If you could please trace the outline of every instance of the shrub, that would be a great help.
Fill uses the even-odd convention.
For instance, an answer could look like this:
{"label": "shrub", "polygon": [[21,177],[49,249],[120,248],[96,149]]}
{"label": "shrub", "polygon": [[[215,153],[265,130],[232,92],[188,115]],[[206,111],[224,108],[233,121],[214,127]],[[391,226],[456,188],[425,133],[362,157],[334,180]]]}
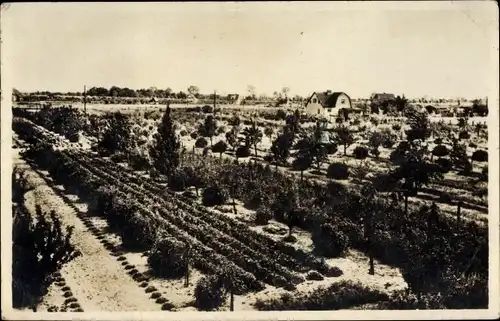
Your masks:
{"label": "shrub", "polygon": [[206,311],[216,310],[224,304],[226,300],[226,294],[224,288],[221,286],[219,278],[216,276],[211,275],[204,277],[198,281],[194,291],[195,301],[195,305],[198,309]]}
{"label": "shrub", "polygon": [[281,110],[278,110],[276,114],[276,118],[279,120],[285,120],[287,115],[285,111],[280,109]]}
{"label": "shrub", "polygon": [[329,267],[325,274],[328,277],[339,277],[343,275],[343,271],[339,268],[336,266],[332,266],[334,267]]}
{"label": "shrub", "polygon": [[472,155],[471,159],[474,161],[483,162],[487,162],[488,160],[488,152],[483,150],[476,150]]}
{"label": "shrub", "polygon": [[329,144],[325,144],[326,152],[327,154],[331,155],[335,154],[338,150],[338,146],[337,145],[332,143],[327,143]]}
{"label": "shrub", "polygon": [[162,310],[166,311],[170,311],[175,307],[172,303],[168,302],[167,302],[163,304],[161,308]]}
{"label": "shrub", "polygon": [[148,258],[148,263],[153,272],[157,275],[164,277],[171,277],[175,278],[184,276],[187,269],[187,264],[183,257],[183,255],[186,249],[186,245],[182,242],[172,237],[160,237],[154,245]]}
{"label": "shrub", "polygon": [[212,152],[217,153],[219,153],[221,155],[226,152],[227,148],[227,144],[223,141],[221,141],[223,140],[219,141],[215,144],[214,144],[212,148]]}
{"label": "shrub", "polygon": [[[135,206],[124,209],[124,217],[118,219],[119,225],[114,227],[118,227],[118,233],[121,237],[123,246],[126,247],[137,250],[152,245],[152,231],[153,227],[148,218],[136,214]],[[111,250],[114,247],[109,243],[104,246]],[[123,214],[117,213],[118,217]]]}
{"label": "shrub", "polygon": [[188,134],[186,130],[181,130],[180,132],[180,136],[184,136],[182,137],[187,136],[187,134]]}
{"label": "shrub", "polygon": [[151,293],[158,290],[157,289],[157,288],[153,286],[148,286],[145,290],[146,293]]}
{"label": "shrub", "polygon": [[137,152],[132,152],[126,157],[128,158],[128,162],[131,167],[136,170],[144,170],[150,167],[150,160],[146,156],[141,154]]}
{"label": "shrub", "polygon": [[358,146],[354,149],[353,154],[356,159],[364,159],[369,156],[368,155],[369,152],[367,148],[362,146]]}
{"label": "shrub", "polygon": [[449,153],[449,151],[447,147],[443,145],[438,145],[433,149],[432,153],[434,156],[441,157],[447,156]]}
{"label": "shrub", "polygon": [[466,140],[470,138],[470,134],[466,131],[463,131],[459,133],[459,139],[461,139]]}
{"label": "shrub", "polygon": [[466,176],[470,175],[473,169],[471,162],[466,159],[462,159],[464,160],[461,160],[460,169],[458,173],[459,175],[463,175]]}
{"label": "shrub", "polygon": [[268,198],[269,197],[261,192],[262,188],[262,187],[258,185],[253,182],[249,182],[247,186],[247,188],[251,190],[250,196],[245,202],[245,204],[248,208],[253,209],[257,209],[262,206],[264,205],[264,203]]}
{"label": "shrub", "polygon": [[50,283],[52,274],[59,270],[77,254],[71,242],[73,227],[68,227],[65,231],[62,227],[62,222],[53,210],[50,215],[44,214],[39,206],[36,206],[36,213],[33,218],[23,207],[14,209],[12,242],[13,240],[12,285],[13,307],[23,307],[27,304],[36,304],[45,293],[47,288]]}
{"label": "shrub", "polygon": [[319,253],[324,256],[329,257],[338,257],[343,255],[347,252],[349,243],[348,237],[341,231],[339,230],[337,226],[329,223],[318,226],[313,232],[312,238],[314,245],[314,249]]}
{"label": "shrub", "polygon": [[395,164],[397,165],[401,165],[406,159],[406,154],[402,151],[398,149],[397,149],[393,151],[392,151],[389,157],[390,161]]}
{"label": "shrub", "polygon": [[208,141],[203,137],[201,137],[197,139],[195,143],[196,148],[204,148],[208,146]]}
{"label": "shrub", "polygon": [[436,162],[439,166],[441,170],[442,173],[447,173],[452,170],[452,162],[449,160],[445,158],[440,158],[436,160]]}
{"label": "shrub", "polygon": [[240,118],[236,115],[234,115],[228,122],[230,126],[239,126],[241,122]]}
{"label": "shrub", "polygon": [[217,134],[223,134],[227,131],[226,130],[225,126],[221,126],[217,128]]}
{"label": "shrub", "polygon": [[314,280],[319,281],[324,279],[324,277],[318,272],[313,270],[308,272],[306,278],[308,280]]}
{"label": "shrub", "polygon": [[327,170],[327,177],[333,179],[340,180],[344,180],[348,179],[349,175],[349,170],[347,165],[342,163],[334,163],[330,164]]}
{"label": "shrub", "polygon": [[312,162],[311,158],[307,155],[300,155],[292,161],[292,169],[297,171],[301,171],[301,172],[306,170],[311,166]]}
{"label": "shrub", "polygon": [[258,299],[255,304],[256,308],[261,311],[280,310],[335,310],[352,308],[353,306],[384,301],[388,299],[387,295],[376,290],[371,289],[358,283],[350,281],[342,281],[331,285],[327,288],[323,287],[319,287],[311,292],[304,294],[299,293],[295,295],[288,293],[283,294],[278,298],[274,298],[266,300]]}
{"label": "shrub", "polygon": [[193,139],[197,139],[198,136],[197,132],[192,132],[190,135],[191,138]]}
{"label": "shrub", "polygon": [[255,223],[259,225],[266,225],[273,217],[273,212],[266,206],[260,206],[255,213]]}
{"label": "shrub", "polygon": [[263,159],[264,161],[269,163],[273,162],[274,158],[273,155],[265,155]]}
{"label": "shrub", "polygon": [[203,205],[207,206],[211,206],[222,205],[228,200],[228,195],[226,191],[222,188],[218,186],[210,186],[206,188],[205,188],[203,192],[202,199]]}
{"label": "shrub", "polygon": [[408,141],[401,141],[396,148],[396,150],[403,152],[405,152],[409,150],[410,149],[410,145]]}
{"label": "shrub", "polygon": [[186,189],[187,185],[188,178],[185,171],[182,169],[177,169],[169,176],[168,181],[168,185],[171,190],[176,191],[183,191]]}
{"label": "shrub", "polygon": [[207,114],[209,113],[213,113],[213,107],[209,105],[204,105],[202,108],[202,112]]}
{"label": "shrub", "polygon": [[236,157],[239,158],[245,158],[250,156],[251,155],[250,148],[246,146],[240,146],[236,151]]}
{"label": "shrub", "polygon": [[433,309],[441,309],[445,308],[440,302],[440,298],[436,297],[436,294],[426,294],[422,295],[420,302],[416,295],[408,289],[404,289],[402,290],[394,291],[390,296],[389,300],[381,302],[378,305],[380,309],[401,310]]}

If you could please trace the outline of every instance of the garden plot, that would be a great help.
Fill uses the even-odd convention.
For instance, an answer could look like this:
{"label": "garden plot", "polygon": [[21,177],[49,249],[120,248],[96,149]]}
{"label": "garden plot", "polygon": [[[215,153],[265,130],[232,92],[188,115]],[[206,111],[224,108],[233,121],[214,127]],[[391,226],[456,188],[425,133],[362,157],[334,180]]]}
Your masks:
{"label": "garden plot", "polygon": [[[75,245],[80,251],[82,255],[65,265],[61,272],[67,284],[85,311],[152,311],[159,310],[159,307],[146,297],[141,289],[137,285],[113,259],[108,252],[85,227],[77,217],[72,209],[61,200],[37,173],[33,172],[27,164],[23,169],[27,174],[28,181],[37,187],[26,195],[26,207],[33,212],[35,205],[40,205],[44,211],[56,210],[65,225],[75,227],[73,238]],[[53,286],[49,290],[51,294],[45,298],[44,302],[40,309],[44,310],[53,305],[57,306],[61,305],[61,297],[53,294],[55,290]]]}

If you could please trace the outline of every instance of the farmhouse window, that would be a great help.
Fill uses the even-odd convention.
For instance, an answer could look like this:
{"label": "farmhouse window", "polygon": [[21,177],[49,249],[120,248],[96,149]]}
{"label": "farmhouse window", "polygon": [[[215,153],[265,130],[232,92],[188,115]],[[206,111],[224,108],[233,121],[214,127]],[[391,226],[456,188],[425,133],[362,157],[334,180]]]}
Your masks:
{"label": "farmhouse window", "polygon": [[342,99],[341,102],[343,104],[345,104],[345,99]]}
{"label": "farmhouse window", "polygon": [[313,104],[317,103],[317,99],[315,98],[313,98],[312,101],[312,103],[315,103]]}
{"label": "farmhouse window", "polygon": [[318,108],[317,113],[320,114],[321,110],[319,109]]}

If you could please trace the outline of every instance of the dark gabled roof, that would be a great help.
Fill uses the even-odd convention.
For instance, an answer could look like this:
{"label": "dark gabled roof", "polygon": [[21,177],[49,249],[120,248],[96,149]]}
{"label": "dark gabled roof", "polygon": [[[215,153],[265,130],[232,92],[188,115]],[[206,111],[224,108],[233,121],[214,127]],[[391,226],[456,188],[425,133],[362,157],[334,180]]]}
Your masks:
{"label": "dark gabled roof", "polygon": [[315,93],[318,98],[319,102],[323,107],[325,107],[330,108],[335,106],[336,102],[338,98],[341,94],[345,94],[349,99],[350,100],[349,96],[343,92],[335,92],[331,93],[323,92],[314,92],[311,96],[307,102],[308,104],[310,100],[314,95]]}
{"label": "dark gabled roof", "polygon": [[374,99],[383,100],[393,100],[395,99],[395,95],[394,94],[384,93],[375,93],[373,96]]}

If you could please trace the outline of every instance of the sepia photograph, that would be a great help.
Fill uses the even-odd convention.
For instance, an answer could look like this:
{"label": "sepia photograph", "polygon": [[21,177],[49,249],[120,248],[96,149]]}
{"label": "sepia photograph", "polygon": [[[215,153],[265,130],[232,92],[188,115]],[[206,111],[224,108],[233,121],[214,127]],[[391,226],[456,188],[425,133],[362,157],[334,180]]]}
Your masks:
{"label": "sepia photograph", "polygon": [[258,319],[408,319],[499,318],[498,85],[498,3],[489,1],[331,2],[252,2],[6,3],[1,6],[1,126],[2,318],[7,320],[70,319]]}

